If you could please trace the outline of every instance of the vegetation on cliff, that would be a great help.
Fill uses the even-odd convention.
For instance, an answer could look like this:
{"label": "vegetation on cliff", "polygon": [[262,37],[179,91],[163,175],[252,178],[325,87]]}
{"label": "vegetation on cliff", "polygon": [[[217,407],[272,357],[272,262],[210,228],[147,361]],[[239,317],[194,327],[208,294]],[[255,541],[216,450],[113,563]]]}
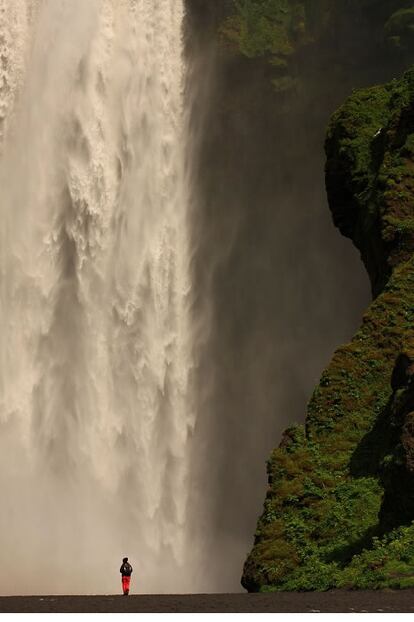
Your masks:
{"label": "vegetation on cliff", "polygon": [[362,326],[350,343],[338,349],[310,400],[305,426],[295,426],[286,431],[279,448],[275,449],[268,463],[269,485],[263,513],[258,523],[254,547],[245,564],[242,582],[249,591],[284,590],[323,590],[335,587],[369,588],[414,586],[414,401],[414,209],[414,69],[402,78],[384,86],[355,92],[331,120],[326,143],[327,162],[326,175],[328,196],[335,223],[358,246],[370,276],[375,299],[363,318]]}
{"label": "vegetation on cliff", "polygon": [[375,53],[381,53],[387,56],[394,55],[398,64],[413,61],[414,45],[414,8],[412,0],[350,0],[344,3],[333,0],[235,0],[233,9],[224,21],[221,30],[224,39],[234,49],[248,58],[264,58],[272,68],[272,81],[275,89],[281,93],[299,89],[304,77],[303,64],[312,61],[317,51],[322,52],[326,60],[333,64],[339,72],[343,71],[360,56],[359,49],[366,53],[375,49]]}

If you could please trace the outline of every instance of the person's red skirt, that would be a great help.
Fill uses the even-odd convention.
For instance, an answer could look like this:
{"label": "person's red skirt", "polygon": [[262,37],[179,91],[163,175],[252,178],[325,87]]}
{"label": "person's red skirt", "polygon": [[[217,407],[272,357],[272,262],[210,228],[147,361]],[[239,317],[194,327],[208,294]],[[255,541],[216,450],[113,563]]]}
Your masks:
{"label": "person's red skirt", "polygon": [[129,592],[131,577],[129,576],[122,576],[122,585],[123,593],[125,594],[129,594]]}

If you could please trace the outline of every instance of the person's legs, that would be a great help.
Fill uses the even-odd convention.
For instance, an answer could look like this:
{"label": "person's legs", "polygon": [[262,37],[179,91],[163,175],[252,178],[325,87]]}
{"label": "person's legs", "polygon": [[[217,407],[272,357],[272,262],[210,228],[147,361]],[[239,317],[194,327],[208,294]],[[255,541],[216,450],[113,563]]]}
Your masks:
{"label": "person's legs", "polygon": [[126,592],[126,581],[127,577],[126,576],[122,576],[122,587],[123,593],[125,596]]}
{"label": "person's legs", "polygon": [[129,594],[130,582],[131,578],[126,576],[123,576],[122,579],[122,586],[124,595],[128,595]]}
{"label": "person's legs", "polygon": [[127,578],[126,576],[126,595],[129,595],[130,584],[131,578],[129,575]]}

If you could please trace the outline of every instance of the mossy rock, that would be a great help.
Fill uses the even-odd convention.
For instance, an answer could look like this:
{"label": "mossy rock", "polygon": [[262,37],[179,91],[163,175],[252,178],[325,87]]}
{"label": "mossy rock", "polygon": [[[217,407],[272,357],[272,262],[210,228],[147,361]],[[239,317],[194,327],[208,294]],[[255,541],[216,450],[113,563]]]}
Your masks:
{"label": "mossy rock", "polygon": [[328,130],[326,178],[329,201],[335,223],[358,247],[371,278],[374,300],[364,316],[361,327],[351,342],[339,348],[325,371],[309,403],[305,426],[290,428],[268,462],[269,485],[264,512],[258,523],[254,547],[245,564],[242,583],[249,591],[302,590],[324,590],[336,587],[361,588],[409,587],[414,566],[414,447],[414,402],[411,372],[414,368],[414,160],[413,150],[414,120],[414,69],[402,78],[384,86],[355,92],[333,117]]}

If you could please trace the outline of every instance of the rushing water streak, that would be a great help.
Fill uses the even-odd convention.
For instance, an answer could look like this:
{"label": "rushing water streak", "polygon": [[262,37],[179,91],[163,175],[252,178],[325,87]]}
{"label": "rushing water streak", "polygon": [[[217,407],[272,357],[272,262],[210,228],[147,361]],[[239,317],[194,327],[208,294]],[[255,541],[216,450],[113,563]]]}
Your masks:
{"label": "rushing water streak", "polygon": [[120,558],[126,554],[136,566],[136,587],[141,591],[172,591],[191,588],[191,564],[185,563],[189,545],[186,539],[189,440],[194,424],[190,392],[191,352],[187,218],[188,196],[184,167],[185,125],[183,118],[182,0],[1,0],[0,130],[4,134],[0,175],[1,288],[0,317],[2,332],[0,391],[0,546],[2,553],[1,592],[10,593],[116,591]]}

